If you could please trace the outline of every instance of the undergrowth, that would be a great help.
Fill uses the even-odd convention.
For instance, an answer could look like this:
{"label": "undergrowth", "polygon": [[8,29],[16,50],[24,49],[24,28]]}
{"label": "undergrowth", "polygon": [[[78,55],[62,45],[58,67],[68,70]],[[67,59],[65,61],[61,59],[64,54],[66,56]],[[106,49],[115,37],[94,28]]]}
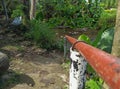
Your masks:
{"label": "undergrowth", "polygon": [[56,37],[54,29],[52,29],[50,25],[47,23],[43,22],[39,20],[32,20],[30,23],[30,29],[29,27],[30,30],[25,34],[25,38],[26,37],[33,40],[35,44],[42,48],[44,48],[48,50],[58,49],[62,51],[63,51],[63,48],[64,40],[61,38],[56,39],[58,38]]}
{"label": "undergrowth", "polygon": [[101,15],[98,22],[98,27],[102,28],[103,30],[103,28],[106,29],[110,28],[115,26],[116,16],[116,9],[115,8],[111,8],[111,9],[104,10]]}

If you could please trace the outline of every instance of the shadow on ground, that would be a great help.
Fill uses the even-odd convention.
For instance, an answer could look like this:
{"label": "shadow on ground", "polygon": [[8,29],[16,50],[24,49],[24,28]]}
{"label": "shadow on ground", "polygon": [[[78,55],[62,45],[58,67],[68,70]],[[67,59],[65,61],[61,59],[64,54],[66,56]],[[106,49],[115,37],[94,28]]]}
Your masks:
{"label": "shadow on ground", "polygon": [[0,89],[11,89],[12,88],[18,84],[24,84],[22,83],[29,85],[27,86],[33,87],[35,84],[34,80],[30,77],[28,75],[17,73],[12,70],[9,70],[8,72],[1,76],[0,81]]}

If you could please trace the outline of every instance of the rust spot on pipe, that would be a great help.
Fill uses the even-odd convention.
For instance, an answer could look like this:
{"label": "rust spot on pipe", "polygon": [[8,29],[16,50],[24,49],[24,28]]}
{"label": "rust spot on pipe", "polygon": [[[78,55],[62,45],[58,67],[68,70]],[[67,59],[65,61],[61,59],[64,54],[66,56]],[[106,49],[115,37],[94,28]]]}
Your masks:
{"label": "rust spot on pipe", "polygon": [[120,73],[120,67],[118,68],[116,68],[114,69],[116,73]]}

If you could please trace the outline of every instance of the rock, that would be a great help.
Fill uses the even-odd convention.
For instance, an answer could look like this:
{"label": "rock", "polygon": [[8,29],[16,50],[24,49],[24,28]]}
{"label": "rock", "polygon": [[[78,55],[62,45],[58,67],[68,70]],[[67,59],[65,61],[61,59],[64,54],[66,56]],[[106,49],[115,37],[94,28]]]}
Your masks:
{"label": "rock", "polygon": [[0,52],[0,75],[7,71],[7,70],[9,67],[9,60],[6,54]]}
{"label": "rock", "polygon": [[24,54],[20,53],[15,56],[17,57],[23,57],[23,55]]}

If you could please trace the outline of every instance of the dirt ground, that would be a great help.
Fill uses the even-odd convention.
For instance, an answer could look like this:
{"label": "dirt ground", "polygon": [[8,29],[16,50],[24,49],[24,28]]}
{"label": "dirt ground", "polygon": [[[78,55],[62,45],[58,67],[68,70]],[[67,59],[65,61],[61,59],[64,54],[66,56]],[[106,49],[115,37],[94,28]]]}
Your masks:
{"label": "dirt ground", "polygon": [[44,49],[39,48],[36,46],[31,42],[26,40],[21,36],[19,34],[19,36],[13,32],[5,32],[2,30],[0,30],[0,51],[7,54],[10,59],[10,65],[9,69],[6,74],[2,76],[3,81],[4,80],[3,84],[6,85],[2,88],[0,88],[1,89],[67,89],[68,85],[68,79],[69,81],[68,74],[68,69],[65,69],[62,64],[64,59],[63,57],[63,53],[59,52],[55,50],[48,52]]}

